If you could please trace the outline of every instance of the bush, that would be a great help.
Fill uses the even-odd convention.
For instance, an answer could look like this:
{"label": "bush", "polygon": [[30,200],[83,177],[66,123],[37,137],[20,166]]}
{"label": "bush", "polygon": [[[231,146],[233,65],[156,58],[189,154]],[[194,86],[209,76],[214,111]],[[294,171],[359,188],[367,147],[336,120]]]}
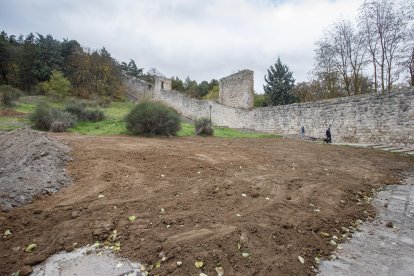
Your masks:
{"label": "bush", "polygon": [[82,102],[77,100],[70,100],[66,105],[64,110],[75,115],[79,118],[81,117],[84,110],[86,106],[85,103]]}
{"label": "bush", "polygon": [[9,85],[1,85],[0,88],[0,99],[1,103],[7,106],[9,106],[13,105],[16,100],[21,96],[21,92],[17,89],[16,89]]}
{"label": "bush", "polygon": [[68,103],[65,107],[65,111],[70,113],[76,115],[79,120],[82,121],[88,121],[95,122],[103,120],[105,118],[104,113],[102,110],[96,109],[86,109],[86,105],[84,102],[73,100]]}
{"label": "bush", "polygon": [[34,111],[30,116],[29,118],[30,120],[33,124],[33,128],[34,128],[38,130],[49,130],[50,126],[52,122],[50,111],[50,106],[45,103],[39,103],[36,107]]}
{"label": "bush", "polygon": [[254,94],[254,107],[263,107],[267,106],[266,100],[266,96],[261,94]]}
{"label": "bush", "polygon": [[50,127],[50,131],[55,132],[65,132],[67,128],[65,123],[60,121],[56,121],[52,122],[52,123]]}
{"label": "bush", "polygon": [[40,83],[39,86],[40,90],[44,91],[45,93],[53,99],[56,100],[62,99],[68,95],[71,89],[71,85],[69,80],[65,77],[64,76],[62,72],[55,70],[53,70],[51,75],[50,80]]}
{"label": "bush", "polygon": [[104,120],[105,116],[103,111],[98,109],[85,109],[81,114],[81,115],[77,117],[82,121],[86,121],[95,122]]}
{"label": "bush", "polygon": [[101,107],[109,107],[111,103],[112,102],[110,97],[104,96],[99,98],[98,97],[97,104]]}
{"label": "bush", "polygon": [[208,136],[212,136],[214,135],[214,131],[212,127],[209,119],[204,117],[204,118],[197,119],[195,122],[195,125],[196,135]]}
{"label": "bush", "polygon": [[50,130],[55,131],[64,131],[68,128],[73,126],[76,122],[76,116],[70,113],[57,109],[51,107],[45,103],[41,103],[36,106],[34,112],[30,115],[30,120],[33,124],[33,128],[46,131]]}
{"label": "bush", "polygon": [[178,113],[173,109],[159,102],[145,101],[135,106],[131,112],[125,118],[127,130],[134,134],[139,135],[144,135],[148,136],[161,135],[167,136],[174,135],[179,131],[181,127],[180,120]]}

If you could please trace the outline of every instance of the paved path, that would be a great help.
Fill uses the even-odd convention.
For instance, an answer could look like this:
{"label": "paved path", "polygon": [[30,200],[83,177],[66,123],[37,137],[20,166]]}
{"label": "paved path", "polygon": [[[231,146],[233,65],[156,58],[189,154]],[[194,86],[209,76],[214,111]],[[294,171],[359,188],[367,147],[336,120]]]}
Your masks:
{"label": "paved path", "polygon": [[[414,169],[406,175],[403,185],[395,185],[387,186],[385,190],[378,193],[373,203],[378,209],[378,217],[372,222],[365,223],[360,226],[361,232],[356,232],[350,242],[346,243],[342,245],[343,249],[339,250],[335,253],[338,259],[330,261],[322,261],[320,268],[320,276],[344,275],[371,275],[380,276],[384,275],[401,276],[414,276]],[[385,226],[390,220],[393,224],[392,228]]]}
{"label": "paved path", "polygon": [[120,275],[137,276],[144,276],[144,274],[140,272],[140,263],[133,263],[126,259],[120,258],[114,255],[109,251],[104,251],[99,254],[100,250],[97,250],[93,247],[84,247],[71,252],[62,252],[49,257],[47,261],[37,266],[33,267],[33,271],[32,276],[116,276]]}
{"label": "paved path", "polygon": [[409,155],[414,156],[414,147],[413,145],[409,146],[401,147],[387,145],[379,144],[365,144],[347,143],[333,143],[336,145],[340,145],[356,147],[370,148],[373,149],[385,151],[402,154],[405,155]]}

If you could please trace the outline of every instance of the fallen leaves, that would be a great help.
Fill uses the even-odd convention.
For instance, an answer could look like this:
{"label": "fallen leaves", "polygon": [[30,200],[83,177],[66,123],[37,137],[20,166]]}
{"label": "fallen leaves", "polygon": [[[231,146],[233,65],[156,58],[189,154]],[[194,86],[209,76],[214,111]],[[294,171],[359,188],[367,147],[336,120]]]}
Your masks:
{"label": "fallen leaves", "polygon": [[224,271],[222,267],[215,267],[215,268],[217,275],[218,276],[223,276],[224,275]]}
{"label": "fallen leaves", "polygon": [[11,231],[9,230],[5,230],[4,234],[4,238],[5,237],[12,235]]}
{"label": "fallen leaves", "polygon": [[30,253],[34,251],[37,247],[37,244],[30,244],[30,246],[29,244],[25,250],[25,252]]}
{"label": "fallen leaves", "polygon": [[204,264],[203,261],[199,260],[196,260],[195,265],[197,268],[202,268]]}

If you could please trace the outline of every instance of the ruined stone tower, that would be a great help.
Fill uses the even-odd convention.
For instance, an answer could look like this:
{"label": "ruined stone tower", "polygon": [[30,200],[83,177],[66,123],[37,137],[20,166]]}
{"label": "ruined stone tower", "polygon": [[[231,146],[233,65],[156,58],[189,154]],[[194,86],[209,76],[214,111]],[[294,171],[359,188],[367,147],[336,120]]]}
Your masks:
{"label": "ruined stone tower", "polygon": [[219,84],[219,102],[222,104],[233,107],[238,108],[251,109],[254,105],[254,94],[253,90],[254,84],[254,72],[250,70],[245,69],[229,76],[220,79]]}

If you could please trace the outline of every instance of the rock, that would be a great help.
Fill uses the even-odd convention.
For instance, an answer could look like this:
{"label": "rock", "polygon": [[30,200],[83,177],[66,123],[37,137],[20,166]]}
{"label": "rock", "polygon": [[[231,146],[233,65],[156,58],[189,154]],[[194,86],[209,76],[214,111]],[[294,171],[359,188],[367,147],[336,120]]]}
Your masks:
{"label": "rock", "polygon": [[388,208],[388,203],[387,201],[384,205],[385,208]]}
{"label": "rock", "polygon": [[341,227],[341,232],[345,234],[349,232],[349,231],[350,230],[345,227]]}
{"label": "rock", "polygon": [[216,267],[215,270],[216,270],[217,276],[223,276],[224,275],[224,271],[222,267]]}
{"label": "rock", "polygon": [[19,268],[19,272],[18,275],[21,276],[26,276],[31,274],[33,270],[32,270],[31,266],[23,266],[20,270]]}
{"label": "rock", "polygon": [[71,218],[74,219],[79,217],[79,211],[73,211],[71,214]]}
{"label": "rock", "polygon": [[247,245],[248,243],[248,238],[245,232],[243,232],[240,236],[240,243],[244,245]]}
{"label": "rock", "polygon": [[34,210],[33,213],[34,214],[40,214],[44,211],[40,209],[36,209],[38,210]]}
{"label": "rock", "polygon": [[25,259],[24,262],[27,265],[33,266],[41,263],[44,261],[45,261],[46,257],[45,255],[35,255],[37,256],[32,256]]}
{"label": "rock", "polygon": [[386,227],[393,228],[393,222],[392,221],[388,221],[385,225]]}

